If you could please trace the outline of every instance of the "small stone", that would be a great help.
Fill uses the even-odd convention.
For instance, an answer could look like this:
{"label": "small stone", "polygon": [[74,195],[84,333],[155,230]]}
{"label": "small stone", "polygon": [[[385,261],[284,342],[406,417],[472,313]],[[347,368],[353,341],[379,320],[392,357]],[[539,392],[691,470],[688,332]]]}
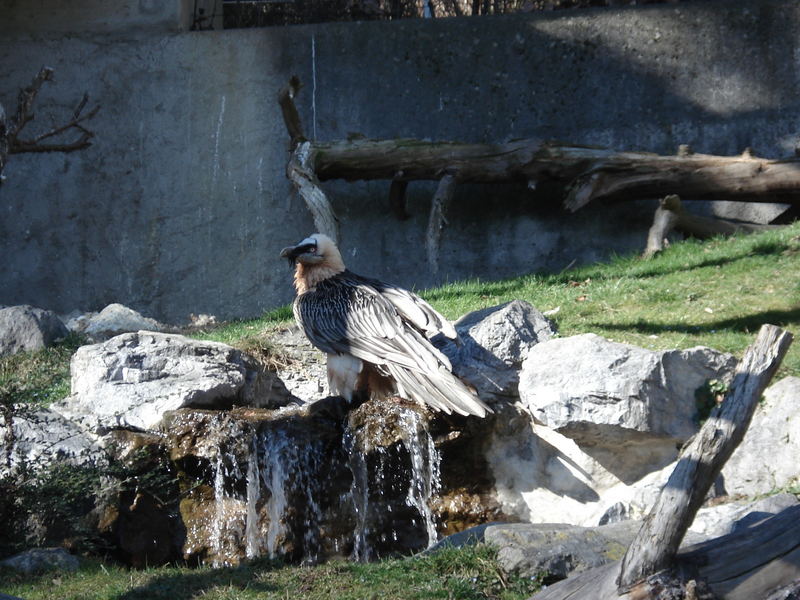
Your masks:
{"label": "small stone", "polygon": [[0,564],[18,571],[28,574],[51,570],[70,571],[76,571],[79,567],[79,562],[78,558],[70,554],[65,550],[61,548],[42,548],[27,550],[15,555],[0,562]]}

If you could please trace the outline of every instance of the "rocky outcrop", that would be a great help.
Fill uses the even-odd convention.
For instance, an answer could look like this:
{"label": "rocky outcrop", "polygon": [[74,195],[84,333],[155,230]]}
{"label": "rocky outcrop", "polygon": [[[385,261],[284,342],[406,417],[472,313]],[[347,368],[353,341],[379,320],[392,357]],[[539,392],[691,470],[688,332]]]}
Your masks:
{"label": "rocky outcrop", "polygon": [[18,352],[39,350],[52,345],[55,341],[68,335],[68,331],[62,322],[53,312],[26,305],[0,308],[0,356],[10,355]]}
{"label": "rocky outcrop", "polygon": [[520,367],[531,349],[538,343],[551,339],[556,333],[554,325],[528,302],[516,300],[505,304],[469,313],[456,322],[455,326],[460,338],[460,345],[442,342],[442,349],[450,358],[455,374],[473,386],[481,397],[487,400],[505,400],[514,399],[518,396],[519,376]]}
{"label": "rocky outcrop", "polygon": [[767,389],[764,394],[764,398],[757,408],[744,439],[722,469],[720,485],[720,492],[735,496],[752,496],[776,490],[789,489],[800,492],[800,469],[798,462],[800,449],[800,377],[787,377]]}
{"label": "rocky outcrop", "polygon": [[71,367],[72,379],[71,396],[55,407],[61,414],[100,434],[113,428],[151,429],[156,427],[165,412],[184,407],[196,407],[226,409],[236,405],[271,406],[286,404],[288,397],[280,381],[240,351],[224,344],[194,340],[178,335],[142,331],[120,335],[106,342],[80,347],[72,358]]}
{"label": "rocky outcrop", "polygon": [[[484,419],[439,414],[396,398],[372,400],[359,406],[326,396],[326,361],[294,326],[272,332],[255,357],[226,345],[164,333],[140,331],[81,348],[72,359],[72,394],[51,417],[85,436],[91,449],[101,433],[113,465],[127,465],[123,481],[157,481],[165,490],[149,492],[144,485],[117,486],[100,519],[103,533],[124,561],[138,566],[182,559],[223,566],[262,555],[312,562],[336,554],[365,560],[424,548],[440,536],[490,521],[525,522],[492,533],[504,547],[509,569],[547,569],[556,574],[598,564],[628,543],[621,533],[648,511],[674,466],[680,444],[698,429],[697,390],[713,379],[725,380],[735,360],[711,349],[654,352],[585,335],[559,339],[550,323],[526,302],[514,302],[468,315],[457,323],[462,345],[440,342],[455,368],[490,403],[495,412]],[[752,444],[738,471],[726,472],[717,494],[760,494],[791,485],[798,474],[791,444],[796,426],[791,408],[800,379],[770,387],[742,447]],[[695,527],[700,533],[719,532],[747,508],[738,506],[699,516]],[[749,472],[759,471],[747,493],[737,491]],[[15,436],[24,441],[28,435],[21,428]],[[530,550],[548,543],[551,550]],[[747,441],[763,433],[762,441]]]}
{"label": "rocky outcrop", "polygon": [[640,440],[643,434],[681,443],[696,432],[698,420],[695,394],[708,380],[725,378],[735,366],[735,358],[707,348],[697,348],[654,352],[626,344],[611,342],[592,333],[553,340],[533,347],[522,367],[520,390],[521,401],[537,421],[575,440],[582,446],[618,446]]}

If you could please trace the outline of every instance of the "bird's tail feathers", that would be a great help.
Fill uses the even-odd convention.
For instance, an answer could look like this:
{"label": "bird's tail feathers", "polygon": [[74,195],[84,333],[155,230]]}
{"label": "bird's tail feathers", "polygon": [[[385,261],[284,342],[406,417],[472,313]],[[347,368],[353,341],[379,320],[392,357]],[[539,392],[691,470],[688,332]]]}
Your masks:
{"label": "bird's tail feathers", "polygon": [[455,412],[466,416],[471,415],[482,417],[493,411],[450,372],[440,368],[438,373],[424,373],[390,364],[386,366],[397,383],[398,391],[401,396],[429,405],[448,414]]}

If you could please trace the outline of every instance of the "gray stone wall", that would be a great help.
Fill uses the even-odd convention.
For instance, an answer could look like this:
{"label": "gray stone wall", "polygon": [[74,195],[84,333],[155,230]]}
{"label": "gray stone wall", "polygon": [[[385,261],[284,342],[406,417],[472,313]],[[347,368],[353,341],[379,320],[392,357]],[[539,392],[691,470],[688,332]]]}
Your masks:
{"label": "gray stone wall", "polygon": [[[32,132],[69,113],[85,89],[103,108],[91,126],[97,135],[93,147],[79,153],[12,155],[0,191],[0,304],[28,303],[60,311],[97,309],[119,301],[156,318],[179,322],[200,311],[224,318],[254,316],[291,299],[290,272],[276,256],[280,248],[311,233],[312,220],[284,178],[287,138],[276,102],[277,91],[295,73],[306,84],[297,102],[308,133],[320,139],[338,139],[355,132],[371,137],[403,136],[485,142],[530,137],[667,153],[688,142],[698,151],[730,155],[752,145],[761,156],[791,155],[799,142],[800,6],[790,0],[761,1],[711,2],[489,18],[336,24],[253,30],[181,32],[171,26],[181,9],[155,15],[150,27],[143,21],[148,3],[127,2],[136,27],[78,32],[42,22],[40,30],[0,26],[0,102],[13,109],[17,92],[44,63],[56,69],[56,81],[42,91]],[[417,288],[466,277],[498,278],[542,269],[554,270],[643,247],[653,203],[613,207],[591,206],[571,217],[555,207],[544,190],[534,194],[515,186],[464,186],[457,191],[444,235],[438,277],[428,273],[423,245],[431,185],[411,183],[408,221],[396,222],[387,210],[387,184],[326,183],[341,221],[343,254],[351,269]],[[0,0],[0,10],[13,18],[21,3]]]}

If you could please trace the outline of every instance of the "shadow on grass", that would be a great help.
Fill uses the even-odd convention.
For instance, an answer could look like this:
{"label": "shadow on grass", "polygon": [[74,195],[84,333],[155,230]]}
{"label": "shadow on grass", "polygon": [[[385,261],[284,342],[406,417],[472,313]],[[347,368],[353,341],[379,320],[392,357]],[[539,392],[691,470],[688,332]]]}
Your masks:
{"label": "shadow on grass", "polygon": [[423,292],[426,299],[431,302],[444,301],[452,297],[470,293],[493,296],[510,296],[523,291],[534,282],[545,286],[552,285],[566,285],[576,280],[590,279],[595,282],[615,280],[622,278],[645,279],[713,267],[720,267],[758,256],[778,256],[785,252],[796,250],[796,246],[782,241],[762,240],[747,247],[736,253],[720,257],[712,257],[702,258],[702,251],[681,257],[669,256],[649,261],[636,258],[617,257],[618,264],[601,263],[594,265],[584,265],[555,274],[549,273],[539,273],[523,276],[508,280],[491,282],[483,281],[468,281],[463,283]]}
{"label": "shadow on grass", "polygon": [[156,576],[147,583],[116,596],[114,600],[188,600],[204,596],[208,592],[215,589],[230,591],[246,591],[252,594],[254,598],[270,593],[280,592],[282,588],[273,584],[258,580],[258,575],[281,567],[279,563],[259,562],[249,565],[233,568],[207,569],[187,569]]}
{"label": "shadow on grass", "polygon": [[631,331],[636,331],[643,334],[657,334],[669,332],[694,334],[707,333],[723,330],[753,334],[757,332],[763,324],[767,323],[786,328],[790,324],[800,322],[800,306],[786,310],[772,310],[759,312],[741,317],[703,323],[694,325],[690,324],[683,324],[677,325],[640,320],[633,323],[618,324],[597,322],[593,322],[592,325],[610,330]]}

